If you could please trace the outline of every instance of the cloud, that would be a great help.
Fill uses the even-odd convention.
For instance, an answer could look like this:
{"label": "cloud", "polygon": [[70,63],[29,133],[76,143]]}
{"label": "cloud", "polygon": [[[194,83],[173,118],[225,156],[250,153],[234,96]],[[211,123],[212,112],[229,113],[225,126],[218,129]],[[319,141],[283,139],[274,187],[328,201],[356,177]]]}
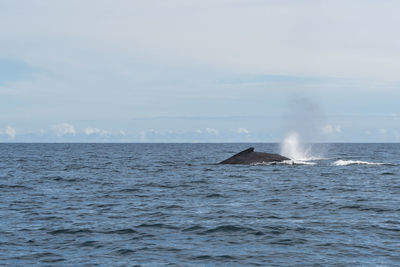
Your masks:
{"label": "cloud", "polygon": [[[4,70],[6,85],[0,87],[0,105],[8,112],[0,112],[0,120],[13,123],[29,114],[33,120],[47,122],[67,121],[79,128],[79,134],[85,135],[84,127],[91,125],[117,133],[122,126],[130,135],[153,126],[163,133],[169,127],[182,131],[201,129],[194,138],[217,137],[222,139],[226,131],[237,135],[238,126],[250,127],[252,137],[260,133],[261,122],[218,123],[212,118],[200,123],[178,120],[171,122],[139,122],[144,126],[126,125],[130,113],[138,117],[177,116],[209,117],[254,116],[265,114],[280,116],[286,112],[284,106],[287,96],[296,91],[314,96],[328,114],[379,113],[394,113],[393,120],[399,120],[397,99],[400,95],[397,81],[390,94],[381,91],[389,82],[384,78],[399,80],[400,54],[398,47],[400,36],[395,30],[400,21],[398,14],[400,1],[387,0],[384,5],[378,1],[320,1],[316,0],[294,1],[226,0],[116,1],[64,1],[40,0],[41,4],[26,1],[2,1],[0,11],[1,25],[12,25],[1,27],[0,57],[8,58],[0,63],[0,70]],[[265,132],[281,128],[281,119],[271,119]],[[360,127],[355,119],[352,124],[361,132],[376,127],[374,122]],[[309,116],[298,121],[308,129],[314,126]],[[322,134],[320,128],[326,123],[318,123],[309,132]],[[326,134],[337,132],[333,125],[325,129]],[[17,124],[19,141],[24,129]],[[338,121],[350,132],[349,123]],[[60,137],[65,134],[64,129],[55,130]],[[217,132],[203,130],[207,127],[218,128]],[[373,89],[369,89],[369,79],[373,80]],[[98,130],[92,129],[87,133],[99,134]],[[106,118],[111,118],[114,122],[107,125]],[[80,120],[87,120],[89,124],[81,125]],[[24,118],[26,125],[35,123]],[[333,138],[345,136],[336,134],[328,137]],[[378,124],[382,127],[390,129],[390,125]],[[66,130],[72,136],[76,130]],[[376,91],[374,96],[365,91]],[[280,139],[275,132],[274,140]],[[311,133],[308,140],[314,140]]]}
{"label": "cloud", "polygon": [[239,128],[237,132],[240,134],[249,134],[249,131],[247,129],[243,128]]}
{"label": "cloud", "polygon": [[109,133],[108,131],[102,130],[98,128],[91,128],[89,127],[84,129],[84,133],[87,135],[96,135],[94,134],[101,135],[108,135]]}
{"label": "cloud", "polygon": [[330,124],[327,125],[321,128],[322,132],[326,134],[340,133],[342,132],[341,127],[342,126],[334,126]]}
{"label": "cloud", "polygon": [[212,128],[206,128],[205,131],[209,134],[218,135],[219,133],[220,132],[216,129]]}
{"label": "cloud", "polygon": [[16,131],[13,127],[9,126],[8,125],[5,131],[5,132],[9,138],[9,139],[13,140],[14,139],[16,135]]}
{"label": "cloud", "polygon": [[65,135],[76,135],[76,132],[74,128],[71,124],[65,123],[61,123],[56,125],[55,126],[54,124],[52,128],[55,135],[59,137],[61,137]]}
{"label": "cloud", "polygon": [[203,130],[199,129],[195,130],[195,133],[198,134],[202,134],[204,133],[212,135],[219,135],[219,130],[218,130],[214,128],[206,128]]}
{"label": "cloud", "polygon": [[119,133],[120,135],[125,136],[126,136],[126,132],[122,130],[120,130]]}
{"label": "cloud", "polygon": [[383,128],[381,128],[380,130],[379,128],[379,133],[382,135],[386,135],[387,134],[387,130]]}
{"label": "cloud", "polygon": [[100,129],[96,128],[85,128],[85,129],[84,131],[86,135],[97,134],[98,134],[102,131]]}
{"label": "cloud", "polygon": [[[236,130],[240,125],[251,129],[251,137],[267,138],[260,133],[274,131],[272,140],[279,140],[282,119],[269,119],[268,123],[254,120],[242,122],[217,121],[212,118],[201,121],[137,121],[128,126],[128,118],[132,113],[139,117],[154,116],[256,116],[260,114],[282,116],[285,112],[284,101],[295,91],[314,96],[328,114],[394,114],[391,124],[379,124],[371,120],[362,123],[357,119],[347,122],[329,118],[330,125],[317,122],[315,129],[309,115],[298,121],[311,131],[309,141],[315,140],[313,133],[325,134],[332,139],[352,140],[355,130],[362,134],[367,129],[373,129],[373,135],[379,135],[379,127],[385,127],[390,135],[400,119],[397,101],[400,95],[397,82],[393,83],[395,87],[390,94],[381,91],[391,79],[399,80],[400,54],[398,47],[400,39],[396,26],[400,24],[400,0],[374,1],[356,0],[321,1],[317,0],[291,1],[229,0],[112,1],[84,0],[63,1],[41,0],[39,5],[36,1],[2,1],[0,11],[1,25],[11,25],[0,27],[0,57],[7,58],[0,63],[0,74],[0,106],[7,112],[0,112],[0,119],[17,127],[19,141],[27,125],[42,127],[37,121],[49,123],[67,121],[79,128],[78,134],[72,126],[54,129],[57,135],[85,135],[100,134],[102,128],[117,134],[122,126],[130,135],[155,126],[163,134],[166,129],[173,128],[180,132],[200,129],[193,138],[224,139],[226,131],[243,139],[247,130]],[[344,127],[346,133],[338,134],[342,129],[334,125],[338,122]],[[14,125],[18,118],[23,118],[20,125]],[[85,126],[100,127],[85,131]],[[370,78],[374,88],[369,90]],[[80,120],[90,121],[82,125]]]}

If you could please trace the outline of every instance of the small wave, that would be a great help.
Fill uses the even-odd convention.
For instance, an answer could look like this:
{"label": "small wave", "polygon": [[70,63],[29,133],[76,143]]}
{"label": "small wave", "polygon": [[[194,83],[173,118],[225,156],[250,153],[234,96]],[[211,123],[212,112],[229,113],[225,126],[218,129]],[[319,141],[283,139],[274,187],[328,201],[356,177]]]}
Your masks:
{"label": "small wave", "polygon": [[88,168],[88,166],[80,164],[68,164],[68,166],[67,164],[63,170],[64,171],[71,171],[80,170],[86,168]]}
{"label": "small wave", "polygon": [[208,180],[204,179],[200,179],[202,180],[196,180],[190,181],[190,183],[201,184],[205,184],[209,183]]}
{"label": "small wave", "polygon": [[213,260],[217,261],[220,260],[225,261],[230,260],[228,261],[237,260],[237,258],[235,256],[227,255],[214,256],[208,255],[198,255],[200,256],[195,256],[191,257],[191,260],[197,261],[198,260],[202,261],[203,260]]}
{"label": "small wave", "polygon": [[81,243],[77,246],[82,247],[96,247],[98,243],[97,241],[86,241]]}
{"label": "small wave", "polygon": [[308,241],[307,240],[300,238],[288,239],[290,238],[283,238],[285,239],[280,239],[271,241],[270,244],[275,245],[279,245],[292,246],[298,244],[304,244]]}
{"label": "small wave", "polygon": [[252,234],[257,235],[263,235],[263,233],[259,231],[257,231],[251,228],[246,227],[242,227],[233,225],[223,225],[210,229],[209,229],[203,232],[202,234],[209,234],[221,232],[222,233],[235,233],[239,232]]}
{"label": "small wave", "polygon": [[200,256],[195,256],[190,259],[197,261],[198,260],[209,260],[213,259],[213,256],[207,255],[198,255]]}
{"label": "small wave", "polygon": [[182,232],[193,232],[202,230],[206,229],[202,226],[197,224],[197,225],[192,226],[188,228],[183,229]]}
{"label": "small wave", "polygon": [[41,262],[52,263],[58,262],[65,261],[65,260],[61,255],[49,252],[44,252],[42,253],[38,253],[23,255],[15,257],[13,257],[13,259],[18,260],[40,260]]}
{"label": "small wave", "polygon": [[156,209],[166,209],[164,210],[173,209],[182,209],[183,207],[179,205],[159,205],[161,206],[157,206]]}
{"label": "small wave", "polygon": [[151,228],[168,229],[178,229],[180,228],[171,225],[161,224],[162,223],[148,224],[144,223],[139,225],[136,227],[145,228]]}
{"label": "small wave", "polygon": [[18,189],[27,190],[31,190],[34,188],[26,186],[22,185],[14,185],[0,184],[0,189]]}
{"label": "small wave", "polygon": [[246,175],[235,174],[231,174],[226,177],[233,178],[246,178]]}
{"label": "small wave", "polygon": [[212,194],[209,194],[205,197],[208,198],[216,198],[225,197],[223,195],[216,193]]}
{"label": "small wave", "polygon": [[57,216],[46,216],[44,217],[39,217],[38,220],[59,220],[64,218]]}
{"label": "small wave", "polygon": [[367,205],[352,204],[354,205],[345,205],[338,208],[341,209],[352,209],[362,211],[371,211],[377,213],[391,212],[392,213],[396,211],[388,208],[380,207],[367,206]]}
{"label": "small wave", "polygon": [[118,249],[116,252],[117,254],[122,255],[130,254],[135,253],[135,251],[130,249]]}
{"label": "small wave", "polygon": [[192,226],[188,228],[183,229],[182,231],[185,232],[189,232],[201,230],[205,230],[203,229],[205,228],[200,225],[196,225]]}
{"label": "small wave", "polygon": [[370,165],[374,166],[383,165],[390,165],[385,163],[369,162],[365,161],[351,160],[337,160],[331,165],[337,166],[341,166],[358,165]]}
{"label": "small wave", "polygon": [[289,229],[288,227],[282,226],[276,225],[278,226],[265,226],[264,229],[265,229],[264,232],[271,235],[281,235],[287,232]]}
{"label": "small wave", "polygon": [[386,175],[384,176],[389,175],[391,176],[392,175],[397,175],[395,173],[389,172],[385,172],[381,173],[381,175]]}
{"label": "small wave", "polygon": [[140,233],[132,229],[128,228],[124,229],[123,229],[108,231],[102,233],[109,234],[136,234]]}
{"label": "small wave", "polygon": [[341,209],[355,209],[359,210],[363,208],[362,207],[361,205],[345,205],[338,208]]}
{"label": "small wave", "polygon": [[60,230],[56,230],[48,232],[48,233],[53,235],[64,234],[75,234],[88,233],[92,233],[92,231],[88,229],[75,229],[77,230],[71,229],[58,229]]}
{"label": "small wave", "polygon": [[141,189],[137,188],[124,188],[126,189],[122,189],[118,192],[130,193],[131,192],[137,192],[142,191]]}

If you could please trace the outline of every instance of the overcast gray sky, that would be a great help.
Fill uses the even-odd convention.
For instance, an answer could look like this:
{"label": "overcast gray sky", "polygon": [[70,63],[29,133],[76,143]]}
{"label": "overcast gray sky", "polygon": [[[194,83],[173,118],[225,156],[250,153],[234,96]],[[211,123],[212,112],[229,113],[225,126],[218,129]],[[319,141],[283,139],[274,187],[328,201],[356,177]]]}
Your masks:
{"label": "overcast gray sky", "polygon": [[55,142],[72,141],[181,142],[280,141],[288,132],[299,131],[308,141],[369,142],[400,142],[400,68],[399,1],[338,1],[235,0],[108,1],[100,0],[73,1],[29,1],[1,0],[0,5],[0,141],[44,141]]}

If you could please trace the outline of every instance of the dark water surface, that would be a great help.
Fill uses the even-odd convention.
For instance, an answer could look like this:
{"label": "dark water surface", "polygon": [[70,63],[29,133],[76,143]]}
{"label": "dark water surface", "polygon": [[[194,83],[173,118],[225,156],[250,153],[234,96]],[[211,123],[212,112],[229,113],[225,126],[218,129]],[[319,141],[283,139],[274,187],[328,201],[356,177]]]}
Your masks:
{"label": "dark water surface", "polygon": [[279,152],[278,144],[0,144],[0,265],[17,266],[137,266],[292,266],[300,265],[343,266],[400,266],[400,144],[325,144],[313,145],[326,159],[312,161],[316,165],[273,165],[247,166],[215,165],[220,161],[250,146],[254,146],[257,151]]}

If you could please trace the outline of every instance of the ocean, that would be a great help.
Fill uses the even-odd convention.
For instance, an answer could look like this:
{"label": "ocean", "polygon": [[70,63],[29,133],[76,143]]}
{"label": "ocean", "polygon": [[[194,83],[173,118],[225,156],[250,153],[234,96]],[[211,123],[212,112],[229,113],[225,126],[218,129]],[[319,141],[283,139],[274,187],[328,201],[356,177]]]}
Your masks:
{"label": "ocean", "polygon": [[306,145],[308,158],[274,165],[218,165],[217,163],[249,147],[261,152],[280,153],[280,145],[271,143],[249,144],[240,143],[218,144],[3,144],[0,149],[0,265],[5,266],[375,266],[400,266],[400,144],[318,144]]}

